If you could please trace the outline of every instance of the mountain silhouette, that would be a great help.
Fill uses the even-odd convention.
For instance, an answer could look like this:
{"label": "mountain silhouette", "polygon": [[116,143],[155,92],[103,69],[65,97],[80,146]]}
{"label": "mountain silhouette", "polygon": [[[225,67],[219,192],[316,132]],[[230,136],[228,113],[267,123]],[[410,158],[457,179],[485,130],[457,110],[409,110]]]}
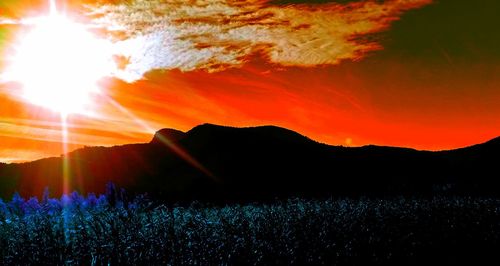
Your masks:
{"label": "mountain silhouette", "polygon": [[148,193],[154,197],[177,201],[197,199],[220,200],[255,200],[294,196],[316,197],[321,196],[369,196],[458,194],[487,196],[500,194],[500,176],[498,166],[500,162],[500,137],[485,143],[454,150],[434,152],[402,148],[375,146],[353,147],[331,146],[317,142],[290,130],[273,126],[237,128],[205,124],[195,127],[186,133],[172,129],[163,129],[157,132],[150,143],[125,145],[112,147],[88,147],[74,151],[64,156],[44,159],[28,163],[0,165],[0,195],[6,197],[18,190],[23,196],[40,195],[47,185],[54,195],[62,194],[64,178],[70,181],[71,188],[84,192],[102,192],[107,182],[111,181],[133,193]]}
{"label": "mountain silhouette", "polygon": [[162,129],[155,133],[155,134],[151,143],[164,143],[165,141],[172,142],[176,142],[184,138],[187,134],[184,132],[175,129],[165,128],[167,129]]}

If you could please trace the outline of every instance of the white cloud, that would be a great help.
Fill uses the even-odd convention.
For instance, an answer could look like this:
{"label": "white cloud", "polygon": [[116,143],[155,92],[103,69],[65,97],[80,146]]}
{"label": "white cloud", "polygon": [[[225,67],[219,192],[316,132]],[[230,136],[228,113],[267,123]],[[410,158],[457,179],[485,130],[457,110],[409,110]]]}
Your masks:
{"label": "white cloud", "polygon": [[183,71],[201,70],[217,71],[232,67],[239,67],[249,60],[255,53],[259,53],[273,63],[285,66],[310,66],[338,64],[343,60],[358,60],[370,52],[381,48],[379,44],[373,41],[361,40],[366,36],[387,29],[391,22],[399,18],[403,11],[428,4],[433,0],[391,0],[383,2],[364,1],[341,5],[335,3],[311,5],[295,5],[277,6],[261,0],[201,0],[195,1],[173,0],[134,0],[130,1],[115,1],[115,4],[88,4],[89,15],[95,24],[107,30],[110,38],[114,38],[117,54],[127,59],[125,65],[116,75],[122,79],[132,81],[139,79],[149,71],[157,69],[179,69]]}

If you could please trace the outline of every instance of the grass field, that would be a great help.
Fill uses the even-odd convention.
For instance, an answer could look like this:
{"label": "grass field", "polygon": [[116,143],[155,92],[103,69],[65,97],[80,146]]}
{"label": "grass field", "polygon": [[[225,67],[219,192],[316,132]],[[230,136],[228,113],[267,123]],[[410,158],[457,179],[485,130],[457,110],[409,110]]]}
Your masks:
{"label": "grass field", "polygon": [[323,265],[396,264],[401,265],[435,263],[450,264],[489,259],[499,262],[497,252],[500,248],[500,200],[458,197],[369,199],[337,199],[315,200],[293,199],[262,204],[253,204],[218,206],[196,203],[186,207],[153,204],[143,199],[127,201],[116,193],[111,196],[95,196],[91,194],[86,197],[75,193],[58,199],[33,199],[25,200],[16,195],[10,202],[0,201],[0,264],[5,265],[127,265],[132,264],[211,265],[272,264]]}

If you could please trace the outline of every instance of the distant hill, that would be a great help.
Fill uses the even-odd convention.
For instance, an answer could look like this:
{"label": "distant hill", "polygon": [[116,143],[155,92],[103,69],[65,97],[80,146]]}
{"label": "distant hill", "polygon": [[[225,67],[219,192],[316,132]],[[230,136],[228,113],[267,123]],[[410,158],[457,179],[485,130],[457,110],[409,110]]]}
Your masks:
{"label": "distant hill", "polygon": [[108,147],[90,147],[77,150],[64,157],[49,158],[27,163],[0,165],[0,196],[9,198],[15,190],[26,196],[41,195],[44,187],[48,186],[52,192],[58,195],[62,193],[64,165],[72,187],[82,192],[102,192],[107,182],[112,181],[132,192],[146,192],[154,196],[170,200],[210,199],[215,200],[247,199],[254,200],[288,196],[375,195],[379,196],[398,195],[466,194],[473,195],[500,195],[500,137],[482,144],[455,150],[437,152],[419,151],[413,149],[375,146],[353,147],[332,146],[319,143],[287,129],[271,126],[236,128],[206,124],[195,127],[186,133],[169,128],[158,131],[150,143]]}

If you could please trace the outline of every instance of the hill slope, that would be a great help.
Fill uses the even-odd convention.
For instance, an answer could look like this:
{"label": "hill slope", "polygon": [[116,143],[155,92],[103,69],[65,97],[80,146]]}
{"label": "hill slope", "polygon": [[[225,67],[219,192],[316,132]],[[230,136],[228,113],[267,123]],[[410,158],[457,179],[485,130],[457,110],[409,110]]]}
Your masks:
{"label": "hill slope", "polygon": [[176,200],[189,199],[253,199],[272,198],[277,196],[370,195],[410,194],[415,195],[442,193],[494,195],[500,194],[500,173],[497,166],[500,161],[500,138],[481,144],[451,151],[431,152],[401,148],[370,146],[352,148],[333,146],[318,143],[290,130],[271,126],[248,128],[234,128],[205,124],[196,127],[186,133],[169,129],[160,130],[150,143],[109,147],[94,147],[81,149],[59,158],[51,158],[20,164],[0,165],[0,196],[9,196],[16,190],[25,195],[40,195],[45,186],[49,186],[53,193],[61,194],[63,185],[63,164],[68,165],[67,177],[73,188],[85,192],[102,192],[106,182],[112,181],[132,192],[147,192],[161,198]]}

